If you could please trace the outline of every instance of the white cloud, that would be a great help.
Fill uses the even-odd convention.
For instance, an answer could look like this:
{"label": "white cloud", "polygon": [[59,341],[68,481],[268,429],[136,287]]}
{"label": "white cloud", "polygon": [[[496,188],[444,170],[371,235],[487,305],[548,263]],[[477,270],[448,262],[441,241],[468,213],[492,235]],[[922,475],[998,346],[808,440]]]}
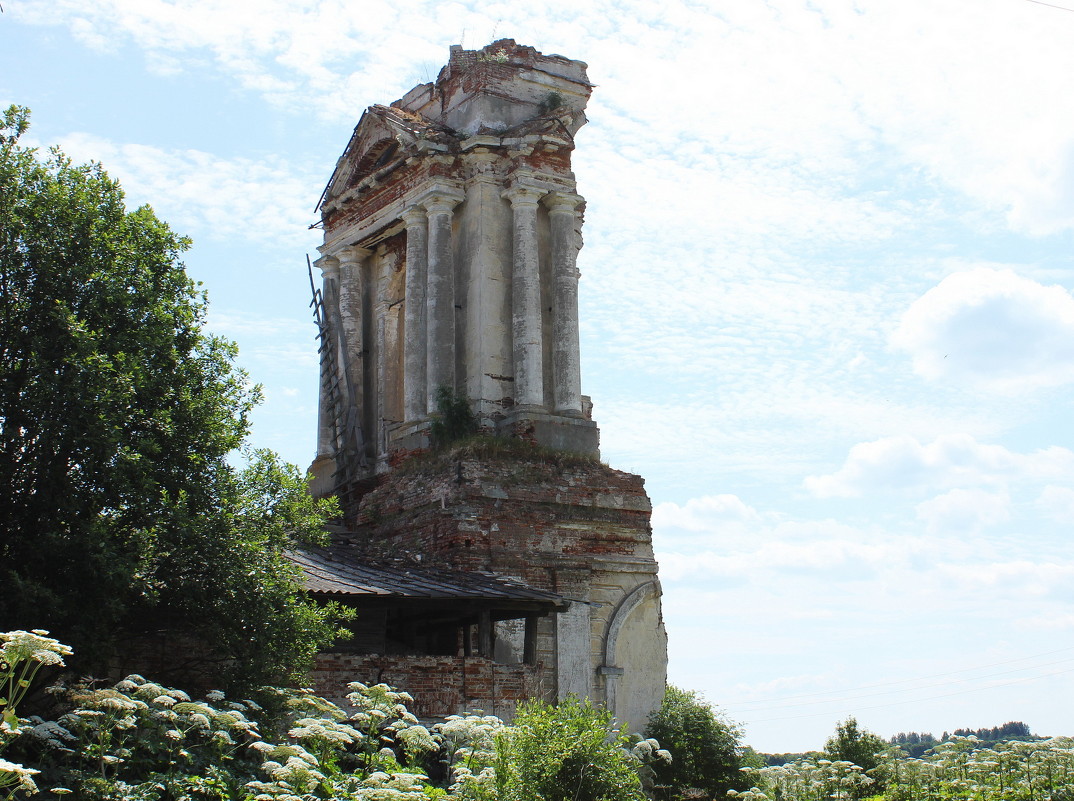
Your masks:
{"label": "white cloud", "polygon": [[76,161],[99,161],[113,178],[119,179],[128,197],[128,207],[149,204],[180,233],[263,247],[272,245],[302,250],[314,247],[322,240],[319,232],[306,230],[314,218],[313,211],[320,178],[278,158],[256,160],[244,158],[226,159],[198,150],[170,150],[148,145],[118,143],[76,132],[62,139],[59,146]]}
{"label": "white cloud", "polygon": [[878,566],[891,564],[894,559],[905,560],[907,553],[902,543],[889,545],[857,541],[847,538],[834,539],[815,539],[803,542],[767,541],[747,550],[737,550],[729,553],[718,551],[685,554],[664,552],[659,555],[662,573],[670,582],[703,577],[736,579],[746,576],[755,581],[761,576],[809,575],[813,577],[838,575],[845,580],[859,580],[872,575]]}
{"label": "white cloud", "polygon": [[1048,516],[1057,522],[1068,524],[1074,523],[1074,488],[1049,485],[1043,489],[1038,499],[1037,503]]}
{"label": "white cloud", "polygon": [[1074,297],[1061,286],[1045,286],[1010,271],[983,268],[952,274],[909,306],[892,338],[893,345],[911,354],[915,371],[933,381],[955,381],[1012,394],[1074,381]]}
{"label": "white cloud", "polygon": [[654,509],[652,517],[653,525],[661,527],[665,526],[694,531],[708,530],[722,521],[731,522],[756,521],[760,519],[758,513],[735,495],[723,494],[690,499],[683,507],[671,502],[657,504]]}
{"label": "white cloud", "polygon": [[988,492],[978,488],[965,489],[957,488],[920,504],[916,507],[918,518],[924,521],[929,533],[974,533],[985,527],[997,525],[1010,519],[1010,498],[1006,492]]}
{"label": "white cloud", "polygon": [[[1067,123],[1071,109],[1065,78],[1074,68],[1074,54],[1054,24],[1056,12],[1006,0],[980,0],[971,16],[959,0],[880,0],[864,6],[845,0],[816,5],[792,1],[733,4],[718,9],[675,1],[658,6],[636,0],[549,3],[540,15],[525,6],[425,2],[262,0],[253,6],[198,0],[177,4],[163,0],[23,0],[11,10],[20,22],[65,25],[88,46],[107,51],[131,41],[143,50],[152,69],[175,71],[205,64],[285,108],[352,120],[365,105],[397,98],[418,80],[433,80],[451,42],[477,47],[499,35],[589,61],[598,90],[592,117],[621,129],[620,150],[636,166],[660,153],[675,162],[668,180],[691,168],[696,175],[720,175],[719,181],[688,179],[705,191],[687,196],[753,226],[774,213],[789,226],[806,231],[810,224],[856,237],[855,227],[889,226],[894,216],[872,206],[869,192],[859,202],[845,194],[863,176],[852,161],[894,170],[896,182],[907,172],[924,170],[988,207],[1005,211],[1012,226],[1035,232],[1057,231],[1074,225],[1074,138]],[[740,183],[734,203],[722,203],[728,182]],[[804,174],[820,180],[801,184],[794,177]]]}
{"label": "white cloud", "polygon": [[311,338],[314,327],[311,321],[303,319],[287,318],[269,318],[246,312],[223,312],[211,310],[207,320],[207,326],[211,331],[230,338],[273,339],[307,340]]}
{"label": "white cloud", "polygon": [[1053,594],[1068,594],[1074,582],[1074,564],[1038,561],[1024,559],[997,563],[946,564],[938,567],[938,571],[968,590],[977,591],[988,588],[1008,597],[1018,595],[1023,597],[1044,598]]}
{"label": "white cloud", "polygon": [[1048,478],[1057,476],[1074,477],[1074,453],[1064,448],[1053,447],[1026,454],[1015,453],[1002,446],[984,444],[965,434],[943,435],[925,446],[910,436],[895,436],[858,444],[852,447],[843,466],[833,474],[806,477],[805,488],[818,497],[854,497],[873,491],[985,485],[1003,485],[1011,481]]}

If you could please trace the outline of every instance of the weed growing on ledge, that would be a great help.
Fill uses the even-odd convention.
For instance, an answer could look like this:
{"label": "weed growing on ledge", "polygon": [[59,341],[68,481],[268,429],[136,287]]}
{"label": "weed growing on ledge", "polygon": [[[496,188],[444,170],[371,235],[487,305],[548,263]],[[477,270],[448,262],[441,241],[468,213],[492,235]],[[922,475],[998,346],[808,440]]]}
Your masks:
{"label": "weed growing on ledge", "polygon": [[435,395],[436,411],[431,418],[430,435],[434,449],[442,450],[453,443],[476,434],[478,430],[478,420],[467,398],[446,385],[442,385],[437,388]]}

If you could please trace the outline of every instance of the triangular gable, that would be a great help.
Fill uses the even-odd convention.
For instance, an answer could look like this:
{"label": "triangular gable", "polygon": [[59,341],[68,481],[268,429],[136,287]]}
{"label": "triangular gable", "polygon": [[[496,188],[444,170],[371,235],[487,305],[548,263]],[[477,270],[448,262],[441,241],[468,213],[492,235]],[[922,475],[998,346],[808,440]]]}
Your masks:
{"label": "triangular gable", "polygon": [[457,136],[448,128],[429,121],[420,115],[389,106],[373,105],[364,112],[335,168],[317,207],[340,196],[349,189],[400,157],[416,153],[420,141],[446,143],[457,141]]}

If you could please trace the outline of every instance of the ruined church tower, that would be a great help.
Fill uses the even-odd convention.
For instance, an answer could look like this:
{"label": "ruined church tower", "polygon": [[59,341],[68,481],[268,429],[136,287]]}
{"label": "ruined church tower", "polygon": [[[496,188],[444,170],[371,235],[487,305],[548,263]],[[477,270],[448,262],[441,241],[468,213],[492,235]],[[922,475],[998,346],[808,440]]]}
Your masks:
{"label": "ruined church tower", "polygon": [[[637,730],[664,693],[666,645],[649,521],[651,506],[640,477],[610,469],[598,461],[599,433],[580,381],[577,259],[584,203],[576,188],[570,159],[592,87],[584,63],[536,51],[505,38],[474,52],[455,46],[435,82],[419,85],[390,106],[374,105],[364,111],[319,203],[324,235],[314,302],[321,333],[321,392],[312,491],[342,498],[347,523],[328,552],[310,555],[304,565],[311,590],[362,609],[354,642],[337,654],[322,655],[321,676],[366,673],[410,690],[431,717],[479,707],[509,716],[513,703],[523,697],[589,696]],[[539,446],[500,452],[429,453],[431,416],[444,389],[468,400],[484,432]],[[428,570],[427,583],[449,583],[436,606],[422,605],[423,591],[411,580]],[[355,577],[363,570],[378,571],[385,589],[377,595]],[[405,579],[384,571],[403,557],[410,560]]]}

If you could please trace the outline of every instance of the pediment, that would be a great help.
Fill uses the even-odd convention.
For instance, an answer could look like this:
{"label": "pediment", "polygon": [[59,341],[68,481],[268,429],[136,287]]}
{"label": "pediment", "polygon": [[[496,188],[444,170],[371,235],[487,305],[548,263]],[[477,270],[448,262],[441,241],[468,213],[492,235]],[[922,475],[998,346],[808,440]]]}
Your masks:
{"label": "pediment", "polygon": [[417,152],[419,142],[454,142],[458,139],[450,129],[432,122],[417,114],[389,106],[373,105],[364,112],[345,150],[339,159],[319,205],[333,200],[390,165]]}

